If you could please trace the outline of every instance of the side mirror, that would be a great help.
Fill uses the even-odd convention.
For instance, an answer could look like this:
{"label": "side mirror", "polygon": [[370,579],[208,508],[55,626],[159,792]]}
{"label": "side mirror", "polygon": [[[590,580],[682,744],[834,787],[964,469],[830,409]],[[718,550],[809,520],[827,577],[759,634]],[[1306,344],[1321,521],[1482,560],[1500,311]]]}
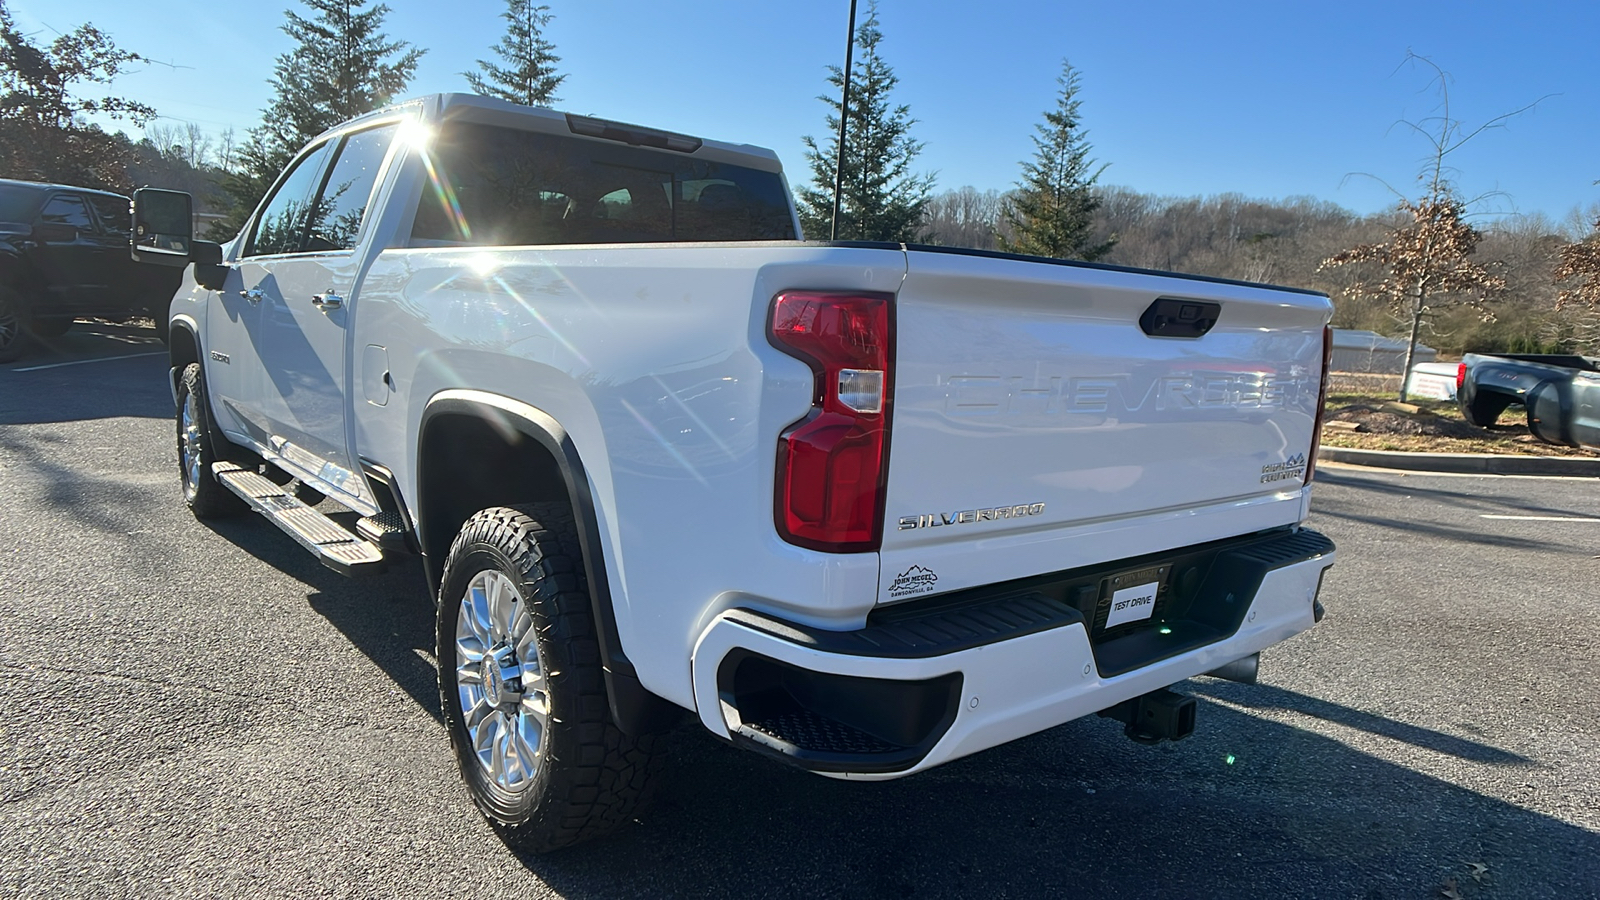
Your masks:
{"label": "side mirror", "polygon": [[194,274],[197,284],[209,290],[222,290],[225,284],[228,268],[224,263],[221,244],[209,241],[197,240],[192,242],[192,254],[194,262]]}
{"label": "side mirror", "polygon": [[135,190],[133,197],[133,230],[131,238],[131,257],[136,262],[179,267],[189,264],[193,242],[192,198],[188,193],[147,188]]}
{"label": "side mirror", "polygon": [[30,237],[38,242],[51,244],[64,243],[72,243],[78,240],[78,231],[75,226],[59,223],[42,223],[32,226]]}

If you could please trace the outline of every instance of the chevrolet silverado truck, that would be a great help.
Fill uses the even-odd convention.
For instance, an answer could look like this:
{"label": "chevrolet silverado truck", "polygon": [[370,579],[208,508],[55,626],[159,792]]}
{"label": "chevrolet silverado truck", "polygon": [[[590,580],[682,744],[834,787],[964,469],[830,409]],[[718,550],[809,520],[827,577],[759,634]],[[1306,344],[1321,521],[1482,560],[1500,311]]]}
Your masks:
{"label": "chevrolet silverado truck", "polygon": [[507,840],[540,853],[595,836],[628,819],[649,791],[660,734],[688,716],[731,744],[828,777],[872,780],[902,777],[1093,713],[1115,718],[1139,742],[1182,738],[1194,729],[1195,702],[1167,688],[1205,672],[1251,681],[1260,652],[1320,620],[1319,585],[1335,557],[1331,541],[1305,527],[1327,367],[1329,299],[1300,290],[1105,266],[893,243],[805,242],[777,157],[763,149],[461,95],[434,95],[360,117],[316,139],[291,162],[237,238],[224,247],[192,239],[184,195],[149,191],[136,196],[134,253],[147,264],[191,265],[171,308],[171,370],[182,495],[200,518],[256,510],[334,570],[355,575],[415,556],[437,602],[437,666],[446,731],[472,800]]}
{"label": "chevrolet silverado truck", "polygon": [[1525,407],[1530,432],[1538,439],[1549,444],[1600,450],[1600,359],[1576,355],[1498,354],[1465,354],[1457,369],[1457,399],[1466,421],[1483,428],[1492,425],[1506,409],[1514,405]]}
{"label": "chevrolet silverado truck", "polygon": [[136,265],[129,255],[130,228],[129,197],[77,187],[0,179],[0,363],[23,357],[32,342],[62,336],[79,316],[121,319],[149,316],[160,325],[167,321],[167,305],[181,279],[175,270]]}

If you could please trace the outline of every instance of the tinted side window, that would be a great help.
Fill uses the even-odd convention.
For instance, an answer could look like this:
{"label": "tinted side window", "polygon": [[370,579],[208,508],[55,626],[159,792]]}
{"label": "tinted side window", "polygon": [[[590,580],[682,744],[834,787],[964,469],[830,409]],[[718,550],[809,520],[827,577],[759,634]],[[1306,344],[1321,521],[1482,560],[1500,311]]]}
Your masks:
{"label": "tinted side window", "polygon": [[131,217],[129,201],[121,198],[98,195],[90,195],[89,200],[99,217],[105,231],[110,234],[128,235],[131,231]]}
{"label": "tinted side window", "polygon": [[68,225],[83,231],[94,231],[94,225],[87,208],[80,196],[63,194],[52,197],[40,214],[39,221],[43,224],[57,224]]}
{"label": "tinted side window", "polygon": [[311,199],[327,148],[323,145],[301,159],[290,171],[259,216],[244,255],[249,256],[302,252],[303,237]]}
{"label": "tinted side window", "polygon": [[306,248],[309,252],[352,249],[360,232],[379,172],[398,126],[388,125],[354,133],[344,140],[323,189],[311,211]]}
{"label": "tinted side window", "polygon": [[417,246],[788,240],[796,238],[786,192],[777,173],[700,159],[684,154],[562,135],[524,131],[459,121],[444,128],[423,156],[430,176],[415,216],[411,242]]}

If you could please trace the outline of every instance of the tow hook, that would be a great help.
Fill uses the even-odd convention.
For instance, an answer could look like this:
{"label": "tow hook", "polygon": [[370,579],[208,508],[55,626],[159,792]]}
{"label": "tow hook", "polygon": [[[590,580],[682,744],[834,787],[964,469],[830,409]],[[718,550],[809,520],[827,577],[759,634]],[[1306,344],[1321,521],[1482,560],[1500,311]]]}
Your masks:
{"label": "tow hook", "polygon": [[1099,711],[1098,716],[1112,718],[1125,724],[1124,733],[1133,740],[1142,744],[1152,745],[1165,740],[1177,741],[1189,736],[1195,731],[1196,705],[1194,699],[1164,688]]}

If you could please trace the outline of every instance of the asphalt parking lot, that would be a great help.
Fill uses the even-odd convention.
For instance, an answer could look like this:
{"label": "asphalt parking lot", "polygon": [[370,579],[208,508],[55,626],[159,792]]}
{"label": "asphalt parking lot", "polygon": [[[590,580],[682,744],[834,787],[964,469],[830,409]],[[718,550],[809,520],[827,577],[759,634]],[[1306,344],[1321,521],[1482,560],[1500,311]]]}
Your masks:
{"label": "asphalt parking lot", "polygon": [[203,525],[184,511],[178,492],[165,365],[151,334],[118,326],[72,332],[52,353],[0,367],[0,898],[225,896],[656,897],[1181,897],[1600,898],[1600,484],[1582,480],[1404,475],[1330,466],[1320,473],[1313,524],[1339,543],[1340,560],[1325,584],[1326,621],[1266,655],[1259,686],[1198,679],[1180,688],[1202,699],[1194,738],[1153,748],[1130,743],[1112,721],[1088,718],[897,783],[842,784],[782,768],[686,728],[673,736],[659,804],[617,837],[545,858],[518,857],[474,813],[445,746],[430,652],[432,608],[414,568],[353,582],[329,572],[256,517]]}

